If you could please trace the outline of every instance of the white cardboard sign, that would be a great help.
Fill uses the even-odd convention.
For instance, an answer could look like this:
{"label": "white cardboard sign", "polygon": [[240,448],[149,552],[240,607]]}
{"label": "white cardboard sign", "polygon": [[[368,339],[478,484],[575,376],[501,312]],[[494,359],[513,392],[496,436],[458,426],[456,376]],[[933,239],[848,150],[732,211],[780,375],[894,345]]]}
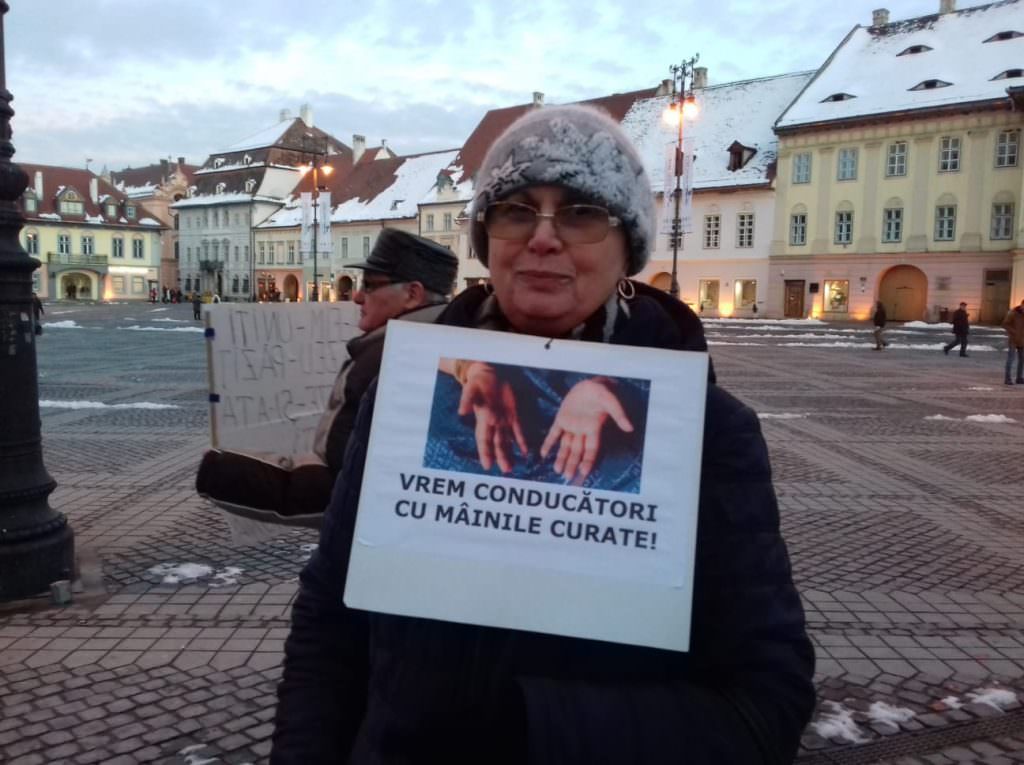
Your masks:
{"label": "white cardboard sign", "polygon": [[[388,327],[344,599],[350,608],[580,637],[684,651],[688,650],[708,355],[610,345],[393,321]],[[462,388],[454,362],[466,369],[471,361],[485,362],[513,400],[525,451],[511,427],[504,442],[507,474],[494,465],[484,470],[476,437],[476,410],[458,416]],[[555,471],[560,438],[543,457],[541,447],[559,423],[575,433],[593,410],[609,407],[607,393],[619,404],[622,417],[608,416],[600,426],[595,467],[581,483],[579,472],[569,481]]]}
{"label": "white cardboard sign", "polygon": [[211,442],[215,448],[273,452],[288,455],[310,452],[320,415],[326,407],[335,378],[348,356],[345,344],[358,334],[359,306],[350,302],[330,303],[223,303],[205,306],[208,372],[210,390]]}

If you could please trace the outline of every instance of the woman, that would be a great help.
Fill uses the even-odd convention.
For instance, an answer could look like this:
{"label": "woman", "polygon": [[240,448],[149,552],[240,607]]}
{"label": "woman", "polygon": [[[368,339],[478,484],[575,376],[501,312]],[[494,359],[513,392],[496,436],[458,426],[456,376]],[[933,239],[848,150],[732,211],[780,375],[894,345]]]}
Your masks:
{"label": "woman", "polygon": [[[781,535],[767,454],[755,414],[711,383],[707,392],[690,652],[682,653],[540,634],[354,611],[344,608],[342,596],[373,406],[373,390],[366,396],[323,527],[320,547],[302,574],[286,655],[271,762],[280,763],[352,762],[537,763],[791,763],[814,704],[813,655]],[[448,325],[668,349],[707,350],[697,319],[683,304],[626,277],[643,269],[651,248],[655,206],[640,159],[617,124],[599,112],[581,107],[548,107],[530,112],[498,137],[481,166],[471,212],[473,249],[491,271],[492,289],[470,288],[455,299],[438,321]]]}

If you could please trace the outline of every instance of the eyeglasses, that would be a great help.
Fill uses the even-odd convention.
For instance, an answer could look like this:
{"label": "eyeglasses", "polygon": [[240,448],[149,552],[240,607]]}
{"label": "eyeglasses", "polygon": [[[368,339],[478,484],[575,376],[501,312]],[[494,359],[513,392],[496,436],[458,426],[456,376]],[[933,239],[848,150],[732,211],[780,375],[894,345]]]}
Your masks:
{"label": "eyeglasses", "polygon": [[600,242],[607,236],[610,228],[621,225],[620,219],[611,215],[607,209],[598,205],[574,204],[561,207],[551,213],[542,213],[531,205],[515,202],[494,202],[483,211],[477,213],[477,221],[483,223],[488,235],[496,239],[507,240],[526,240],[531,237],[540,219],[551,219],[559,237],[567,244],[586,244]]}
{"label": "eyeglasses", "polygon": [[386,287],[406,283],[401,281],[392,281],[387,279],[379,280],[369,280],[364,278],[361,283],[357,288],[357,291],[360,291],[367,295]]}

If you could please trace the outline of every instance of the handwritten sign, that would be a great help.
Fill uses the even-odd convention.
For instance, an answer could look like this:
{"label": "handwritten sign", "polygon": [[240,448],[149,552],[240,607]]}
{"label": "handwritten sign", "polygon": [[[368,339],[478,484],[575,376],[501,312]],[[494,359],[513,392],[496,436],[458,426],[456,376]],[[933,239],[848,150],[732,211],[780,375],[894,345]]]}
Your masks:
{"label": "handwritten sign", "polygon": [[287,455],[310,451],[320,415],[326,407],[334,381],[347,357],[346,343],[358,334],[358,306],[350,302],[326,303],[221,304],[206,306],[208,376],[211,395],[211,440],[214,448],[266,451]]}
{"label": "handwritten sign", "polygon": [[608,345],[392,321],[387,334],[344,600],[352,608],[681,650],[688,649],[707,366],[707,355]]}

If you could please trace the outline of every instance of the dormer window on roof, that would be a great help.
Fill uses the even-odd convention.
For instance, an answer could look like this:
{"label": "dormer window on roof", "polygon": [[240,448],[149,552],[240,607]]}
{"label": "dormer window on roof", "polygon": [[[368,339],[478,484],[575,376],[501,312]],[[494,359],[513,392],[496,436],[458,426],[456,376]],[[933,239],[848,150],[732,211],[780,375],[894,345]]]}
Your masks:
{"label": "dormer window on roof", "polygon": [[219,157],[214,159],[213,168],[219,168],[224,165],[225,161],[224,157]]}
{"label": "dormer window on roof", "polygon": [[58,209],[61,214],[80,215],[84,215],[84,204],[81,197],[72,189],[66,189],[58,193]]}
{"label": "dormer window on roof", "polygon": [[992,80],[998,80],[1024,77],[1024,69],[1020,68],[1012,68],[1004,71],[992,78]]}
{"label": "dormer window on roof", "polygon": [[246,193],[253,193],[256,188],[256,179],[248,179],[245,183],[245,189]]}
{"label": "dormer window on roof", "polygon": [[405,201],[402,199],[396,199],[392,201],[390,210],[395,211],[399,209],[399,206]]}
{"label": "dormer window on roof", "polygon": [[243,157],[243,164],[247,166],[252,164],[252,158],[249,154],[245,154]]}
{"label": "dormer window on roof", "polygon": [[743,145],[738,141],[734,141],[729,147],[730,159],[728,169],[731,171],[736,171],[743,168],[757,152],[756,148]]}
{"label": "dormer window on roof", "polygon": [[982,42],[986,43],[1009,40],[1024,36],[1024,33],[1014,30],[1006,30],[995,34]]}
{"label": "dormer window on roof", "polygon": [[215,194],[224,194],[226,190],[226,183],[221,182],[216,185],[215,190]]}
{"label": "dormer window on roof", "polygon": [[821,103],[838,102],[849,100],[854,98],[857,96],[843,92],[839,92],[826,97],[827,98],[822,99]]}
{"label": "dormer window on roof", "polygon": [[918,54],[933,50],[931,47],[923,44],[916,44],[908,47],[896,55],[899,56]]}
{"label": "dormer window on roof", "polygon": [[135,219],[136,215],[136,206],[131,204],[127,204],[125,208],[125,216],[130,220]]}
{"label": "dormer window on roof", "polygon": [[929,79],[923,81],[907,90],[914,91],[928,90],[942,88],[951,86],[953,83],[938,79]]}
{"label": "dormer window on roof", "polygon": [[27,189],[24,195],[24,209],[25,213],[35,213],[38,209],[38,201],[33,191]]}
{"label": "dormer window on roof", "polygon": [[105,205],[105,213],[106,217],[111,218],[115,218],[117,214],[117,208],[115,203],[111,202],[107,202]]}

